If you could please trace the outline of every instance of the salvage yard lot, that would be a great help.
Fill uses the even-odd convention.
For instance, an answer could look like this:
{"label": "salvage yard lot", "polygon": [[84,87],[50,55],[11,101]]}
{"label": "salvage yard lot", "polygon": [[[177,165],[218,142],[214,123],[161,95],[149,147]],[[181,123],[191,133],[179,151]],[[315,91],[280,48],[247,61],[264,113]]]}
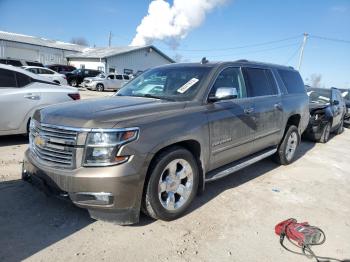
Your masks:
{"label": "salvage yard lot", "polygon": [[[296,162],[289,166],[279,166],[267,159],[218,181],[208,184],[204,193],[196,198],[188,213],[183,217],[173,222],[154,221],[142,215],[140,224],[132,226],[120,226],[90,219],[86,211],[78,208],[69,203],[45,196],[43,192],[20,180],[21,161],[27,145],[27,139],[22,136],[12,136],[0,137],[0,236],[0,261],[17,261],[25,259],[32,261],[98,261],[102,260],[109,261],[308,261],[307,259],[286,252],[279,245],[278,238],[274,233],[275,224],[290,217],[319,226],[325,231],[327,238],[326,243],[314,249],[317,254],[342,258],[350,258],[350,160],[350,129],[346,129],[343,134],[332,138],[327,144],[319,144],[303,141],[299,149]],[[112,92],[99,93],[88,91],[81,91],[82,99],[100,96],[110,96]]]}

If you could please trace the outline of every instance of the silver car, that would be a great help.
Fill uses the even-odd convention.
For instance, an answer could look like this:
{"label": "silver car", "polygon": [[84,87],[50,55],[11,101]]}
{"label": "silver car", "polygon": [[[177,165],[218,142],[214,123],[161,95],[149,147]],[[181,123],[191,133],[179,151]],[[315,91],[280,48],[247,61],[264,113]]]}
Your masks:
{"label": "silver car", "polygon": [[0,64],[0,135],[21,134],[27,134],[29,122],[35,110],[48,105],[80,99],[80,95],[76,88],[59,85],[44,78],[23,69],[11,66]]}
{"label": "silver car", "polygon": [[107,74],[109,75],[102,74],[97,75],[99,76],[93,77],[89,77],[85,78],[82,85],[86,88],[90,90],[93,90],[101,92],[107,90],[116,91],[120,89],[123,85],[127,83],[130,79],[129,75],[123,74]]}

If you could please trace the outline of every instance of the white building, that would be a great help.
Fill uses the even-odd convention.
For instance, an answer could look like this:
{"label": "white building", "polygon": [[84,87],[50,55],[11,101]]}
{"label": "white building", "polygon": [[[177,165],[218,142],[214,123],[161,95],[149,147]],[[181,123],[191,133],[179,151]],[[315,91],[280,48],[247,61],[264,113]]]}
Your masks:
{"label": "white building", "polygon": [[70,54],[82,52],[88,48],[83,46],[73,44],[36,37],[8,32],[0,31],[0,58],[9,59],[20,59],[30,61],[35,61],[40,62],[44,64],[67,64],[66,57]]}
{"label": "white building", "polygon": [[128,74],[146,70],[148,68],[164,64],[173,63],[174,61],[154,46],[132,47],[128,46],[124,47],[89,48],[84,46],[25,35],[0,31],[0,59],[14,59],[40,62],[45,65],[56,64],[69,64],[78,68],[95,69],[107,72],[126,73]]}
{"label": "white building", "polygon": [[121,47],[99,48],[95,48],[81,53],[77,53],[66,56],[69,64],[79,68],[95,69],[109,73],[113,72],[118,73],[135,74],[139,72],[155,66],[172,63],[174,62],[171,58],[167,56],[154,46],[150,45],[149,46],[137,47]]}

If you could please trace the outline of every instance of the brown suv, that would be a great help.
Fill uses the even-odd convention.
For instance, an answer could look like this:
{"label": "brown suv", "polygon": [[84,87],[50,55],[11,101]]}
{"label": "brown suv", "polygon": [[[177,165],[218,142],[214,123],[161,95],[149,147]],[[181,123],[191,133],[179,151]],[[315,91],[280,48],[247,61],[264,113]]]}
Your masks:
{"label": "brown suv", "polygon": [[87,208],[91,216],[98,219],[113,220],[123,224],[138,222],[140,209],[153,218],[167,220],[175,219],[183,214],[199,191],[203,191],[206,183],[230,174],[269,156],[273,156],[276,161],[282,164],[292,163],[302,133],[309,121],[308,99],[303,82],[298,72],[288,67],[244,61],[236,62],[175,64],[158,67],[145,72],[125,85],[115,96],[111,97],[50,106],[36,112],[30,125],[30,148],[26,151],[23,167],[23,179],[36,181],[62,196],[68,196],[79,207]]}

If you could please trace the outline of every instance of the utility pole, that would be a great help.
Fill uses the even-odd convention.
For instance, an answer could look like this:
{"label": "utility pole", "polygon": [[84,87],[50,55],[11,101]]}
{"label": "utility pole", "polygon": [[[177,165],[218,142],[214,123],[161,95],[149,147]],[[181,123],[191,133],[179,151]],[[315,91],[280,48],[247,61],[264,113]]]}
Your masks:
{"label": "utility pole", "polygon": [[110,30],[109,35],[109,45],[107,46],[111,47],[112,33]]}
{"label": "utility pole", "polygon": [[298,69],[300,71],[301,66],[304,54],[304,51],[305,47],[309,34],[305,33],[304,32],[303,42],[302,44],[299,58]]}

